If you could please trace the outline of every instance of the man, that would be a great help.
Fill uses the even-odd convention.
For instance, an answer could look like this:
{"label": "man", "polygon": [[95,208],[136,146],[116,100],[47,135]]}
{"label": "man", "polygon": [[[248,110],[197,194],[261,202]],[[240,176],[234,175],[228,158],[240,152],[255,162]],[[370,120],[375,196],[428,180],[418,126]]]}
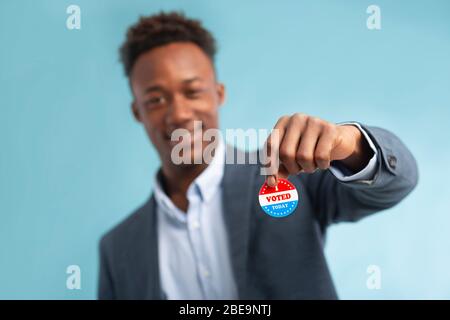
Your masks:
{"label": "man", "polygon": [[[326,229],[330,224],[342,221],[356,221],[375,212],[392,207],[410,193],[417,183],[417,167],[411,154],[397,137],[383,129],[352,123],[338,125],[300,113],[281,117],[274,126],[278,133],[266,141],[270,151],[279,153],[280,164],[267,177],[260,174],[260,164],[229,164],[224,161],[225,155],[235,150],[220,140],[215,145],[212,161],[192,164],[176,164],[172,158],[172,150],[178,142],[171,139],[174,130],[182,128],[193,134],[195,123],[200,123],[202,130],[218,128],[218,109],[225,99],[225,86],[217,81],[214,65],[215,43],[211,34],[196,21],[177,13],[163,13],[143,18],[128,30],[126,41],[121,48],[121,56],[133,95],[132,110],[135,118],[143,125],[161,160],[161,168],[155,180],[154,191],[146,203],[101,239],[100,246],[100,262],[99,299],[333,299],[337,297],[323,251]],[[298,191],[300,200],[295,211],[285,218],[274,218],[264,213],[258,203],[258,192],[263,183],[276,188],[280,179],[288,177]],[[201,141],[201,147],[204,151],[210,143]]]}

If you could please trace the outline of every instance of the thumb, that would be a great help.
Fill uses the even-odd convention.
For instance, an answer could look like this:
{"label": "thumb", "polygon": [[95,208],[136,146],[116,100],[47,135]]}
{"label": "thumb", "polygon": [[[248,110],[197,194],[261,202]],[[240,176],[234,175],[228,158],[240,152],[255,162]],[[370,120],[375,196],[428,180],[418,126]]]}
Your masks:
{"label": "thumb", "polygon": [[280,178],[283,179],[287,179],[289,175],[288,171],[287,170],[282,163],[280,166],[278,172],[275,174],[267,176],[267,182],[268,186],[273,187],[277,186],[278,183]]}

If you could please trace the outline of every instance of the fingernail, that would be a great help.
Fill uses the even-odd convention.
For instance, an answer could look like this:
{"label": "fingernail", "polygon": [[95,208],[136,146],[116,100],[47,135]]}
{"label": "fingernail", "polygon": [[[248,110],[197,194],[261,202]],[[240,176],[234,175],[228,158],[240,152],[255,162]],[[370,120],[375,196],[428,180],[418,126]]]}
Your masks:
{"label": "fingernail", "polygon": [[267,181],[268,185],[272,187],[276,185],[276,181],[274,177],[273,176],[269,176],[271,177],[268,177]]}

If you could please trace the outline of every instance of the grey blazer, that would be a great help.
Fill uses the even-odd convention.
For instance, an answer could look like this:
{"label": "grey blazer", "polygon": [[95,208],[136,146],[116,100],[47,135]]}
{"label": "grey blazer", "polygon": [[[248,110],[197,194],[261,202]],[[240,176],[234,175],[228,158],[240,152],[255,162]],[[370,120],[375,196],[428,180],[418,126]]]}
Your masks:
{"label": "grey blazer", "polygon": [[[353,222],[379,211],[394,206],[410,193],[417,183],[418,177],[417,165],[412,155],[402,142],[393,134],[380,128],[363,126],[377,147],[379,154],[377,171],[372,183],[362,182],[340,182],[328,170],[289,177],[299,192],[299,202],[295,212],[284,218],[273,218],[263,213],[258,202],[258,192],[265,179],[260,174],[258,165],[226,165],[222,184],[225,221],[228,233],[231,261],[240,299],[336,299],[337,296],[324,254],[324,241],[327,227],[333,223],[344,221]],[[100,263],[98,295],[99,299],[164,299],[159,274],[155,200],[152,194],[148,201],[105,235],[100,240]]]}

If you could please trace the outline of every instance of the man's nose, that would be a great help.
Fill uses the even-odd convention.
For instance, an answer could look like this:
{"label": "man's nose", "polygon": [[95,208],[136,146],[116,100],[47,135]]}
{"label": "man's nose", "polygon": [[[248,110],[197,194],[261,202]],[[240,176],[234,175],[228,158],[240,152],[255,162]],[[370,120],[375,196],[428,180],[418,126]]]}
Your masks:
{"label": "man's nose", "polygon": [[166,120],[167,124],[176,128],[181,127],[187,122],[189,122],[192,118],[192,111],[182,97],[177,97],[172,100],[172,102],[169,106],[167,113]]}

